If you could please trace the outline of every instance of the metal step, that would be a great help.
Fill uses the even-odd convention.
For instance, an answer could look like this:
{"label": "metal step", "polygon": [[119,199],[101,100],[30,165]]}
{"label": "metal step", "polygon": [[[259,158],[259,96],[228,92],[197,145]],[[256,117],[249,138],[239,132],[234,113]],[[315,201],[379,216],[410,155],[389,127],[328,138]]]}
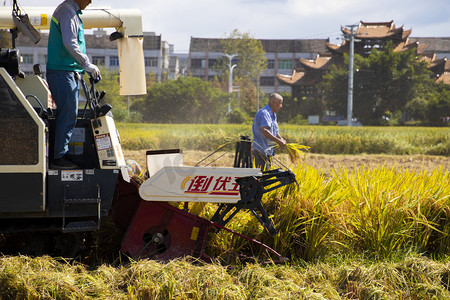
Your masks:
{"label": "metal step", "polygon": [[102,200],[99,198],[76,198],[74,199],[64,199],[64,203],[67,204],[97,204]]}
{"label": "metal step", "polygon": [[[101,217],[101,201],[100,188],[101,187],[97,186],[97,198],[66,198],[66,189],[69,187],[66,184],[66,188],[64,191],[63,205],[62,226],[62,233],[75,232],[81,232],[92,231],[100,229]],[[70,221],[66,226],[66,206],[76,207],[79,206],[88,205],[91,204],[96,204],[96,209],[95,209],[97,216],[97,222],[93,221]]]}
{"label": "metal step", "polygon": [[99,229],[99,225],[96,222],[92,221],[72,221],[74,222],[69,222],[62,230],[63,233],[81,232],[90,231],[94,231]]}

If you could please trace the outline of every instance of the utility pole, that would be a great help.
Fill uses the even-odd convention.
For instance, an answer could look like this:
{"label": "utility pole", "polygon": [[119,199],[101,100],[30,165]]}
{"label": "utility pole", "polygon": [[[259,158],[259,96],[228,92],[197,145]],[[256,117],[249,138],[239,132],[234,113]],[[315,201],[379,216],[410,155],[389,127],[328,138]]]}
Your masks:
{"label": "utility pole", "polygon": [[352,121],[353,101],[353,85],[354,77],[353,79],[354,74],[353,70],[354,56],[354,33],[353,29],[354,27],[358,27],[358,25],[347,25],[348,28],[349,26],[351,31],[350,38],[349,60],[349,68],[348,83],[348,87],[347,120],[347,126],[352,126]]}
{"label": "utility pole", "polygon": [[231,111],[231,103],[232,85],[233,87],[232,83],[233,69],[237,66],[236,64],[232,65],[232,59],[237,56],[237,54],[233,54],[229,55],[230,54],[225,54],[226,57],[228,57],[229,61],[229,98],[228,113],[232,112]]}

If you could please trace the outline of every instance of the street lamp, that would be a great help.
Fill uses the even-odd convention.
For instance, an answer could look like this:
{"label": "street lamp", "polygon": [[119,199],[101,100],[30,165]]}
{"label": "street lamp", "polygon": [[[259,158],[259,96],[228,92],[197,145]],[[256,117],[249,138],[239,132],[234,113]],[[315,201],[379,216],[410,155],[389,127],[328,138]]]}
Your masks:
{"label": "street lamp", "polygon": [[225,54],[226,58],[227,56],[229,60],[229,98],[228,113],[232,112],[231,111],[231,102],[232,84],[232,79],[233,69],[237,66],[236,64],[232,65],[232,59],[237,56],[237,54],[233,54],[229,55],[230,54]]}
{"label": "street lamp", "polygon": [[348,85],[347,118],[347,126],[352,126],[353,102],[353,85],[354,77],[353,79],[354,72],[353,74],[354,52],[354,43],[355,41],[353,28],[359,26],[357,25],[347,25],[348,28],[349,26],[351,31],[350,38],[349,60],[349,68]]}

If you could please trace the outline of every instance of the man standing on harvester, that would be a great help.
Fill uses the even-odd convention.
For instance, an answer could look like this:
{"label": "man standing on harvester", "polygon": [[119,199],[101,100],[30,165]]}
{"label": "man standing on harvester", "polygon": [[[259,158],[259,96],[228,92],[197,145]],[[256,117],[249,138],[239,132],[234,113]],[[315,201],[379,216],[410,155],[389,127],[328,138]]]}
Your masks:
{"label": "man standing on harvester", "polygon": [[53,14],[51,22],[48,45],[47,72],[47,80],[52,97],[57,107],[55,121],[55,132],[54,155],[52,164],[52,168],[63,169],[73,169],[79,167],[68,158],[67,153],[69,149],[69,142],[76,124],[78,110],[79,84],[80,76],[86,71],[95,79],[100,80],[100,72],[97,66],[91,63],[86,53],[86,47],[82,20],[79,15],[81,15],[83,10],[91,3],[91,0],[65,0],[56,9]]}
{"label": "man standing on harvester", "polygon": [[281,149],[286,145],[286,141],[280,136],[276,114],[282,107],[283,101],[283,97],[277,93],[272,93],[269,98],[269,104],[258,111],[254,119],[252,129],[253,133],[252,154],[255,160],[255,167],[260,168],[263,170],[271,168],[271,158],[274,154],[275,149],[274,148],[275,142]]}

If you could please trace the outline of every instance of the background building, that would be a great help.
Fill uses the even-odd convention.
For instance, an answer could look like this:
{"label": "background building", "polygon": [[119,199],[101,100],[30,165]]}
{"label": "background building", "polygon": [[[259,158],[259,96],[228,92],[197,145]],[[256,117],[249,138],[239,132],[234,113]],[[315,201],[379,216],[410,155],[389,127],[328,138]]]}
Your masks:
{"label": "background building", "polygon": [[[396,27],[393,21],[385,22],[365,22],[361,21],[356,29],[353,33],[355,39],[354,48],[354,52],[362,56],[368,56],[373,48],[382,50],[391,41],[394,45],[394,51],[399,52],[414,49],[416,54],[429,62],[429,67],[435,75],[437,82],[442,82],[450,84],[450,64],[445,57],[450,56],[450,38],[409,38],[413,29],[404,29],[404,26]],[[298,98],[305,97],[316,98],[318,92],[316,88],[318,84],[322,81],[322,76],[327,73],[332,65],[341,66],[344,64],[344,54],[349,52],[349,43],[345,39],[342,44],[332,44],[328,42],[325,43],[326,48],[324,52],[320,52],[312,59],[308,59],[300,58],[297,66],[290,74],[279,72],[275,75],[280,83],[291,86],[293,96]],[[349,39],[351,31],[343,26],[341,29],[344,36]]]}
{"label": "background building", "polygon": [[[262,91],[266,93],[277,92],[290,92],[294,94],[307,97],[314,95],[316,85],[332,64],[343,64],[342,54],[348,51],[348,45],[345,41],[340,45],[331,44],[328,39],[260,39],[267,59],[267,68],[260,77],[260,84]],[[217,38],[203,38],[191,37],[189,52],[181,54],[174,53],[174,47],[153,32],[144,32],[144,39],[143,44],[146,73],[153,72],[157,81],[177,79],[177,77],[190,75],[211,81],[218,74],[213,67],[218,60],[224,57],[222,43],[223,39]],[[406,30],[402,27],[396,28],[393,21],[388,22],[370,23],[361,22],[355,37],[361,41],[355,44],[355,53],[361,53],[369,51],[370,47],[382,45],[386,40],[395,40],[401,49],[406,49],[410,47],[417,47],[418,54],[428,58],[431,63],[430,67],[436,75],[437,81],[450,82],[450,64],[445,57],[450,57],[450,37],[409,37],[411,30]],[[87,53],[93,63],[113,71],[118,70],[119,66],[116,42],[109,41],[109,36],[105,30],[98,29],[86,35]],[[34,64],[40,64],[44,75],[47,56],[48,33],[41,32],[41,41],[35,45],[21,34],[16,41],[16,45],[22,57],[21,70],[31,75]]]}
{"label": "background building", "polygon": [[[275,74],[291,74],[294,69],[299,66],[298,62],[300,58],[310,59],[314,58],[317,54],[326,51],[325,43],[329,40],[326,39],[284,40],[276,40],[260,39],[267,59],[267,68],[260,77],[260,85],[262,90],[267,93],[278,92],[291,92],[291,86],[280,84],[275,78]],[[216,63],[217,59],[221,59],[224,56],[222,43],[223,39],[213,38],[201,38],[191,37],[188,61],[188,71],[192,76],[199,77],[206,80],[211,80],[218,75],[213,67]]]}
{"label": "background building", "polygon": [[[157,35],[153,32],[144,32],[143,47],[144,51],[145,69],[147,74],[150,72],[154,73],[157,81],[165,79],[173,79],[177,77],[179,73],[179,69],[178,58],[172,52],[173,47],[167,42],[162,40],[161,35]],[[94,30],[92,34],[85,34],[87,53],[92,63],[103,66],[110,71],[119,71],[119,65],[117,45],[115,41],[111,42],[106,31],[101,29]],[[21,69],[25,74],[32,74],[34,64],[40,64],[42,71],[45,76],[47,55],[48,33],[41,32],[41,39],[39,43],[35,45],[26,37],[20,34],[16,41],[16,45],[22,58]]]}

